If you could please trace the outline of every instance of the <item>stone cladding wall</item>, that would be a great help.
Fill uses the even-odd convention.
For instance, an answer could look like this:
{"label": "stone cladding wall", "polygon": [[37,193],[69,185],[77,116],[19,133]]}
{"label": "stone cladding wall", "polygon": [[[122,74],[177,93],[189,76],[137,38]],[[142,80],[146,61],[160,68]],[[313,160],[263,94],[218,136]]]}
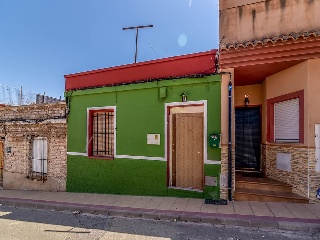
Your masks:
{"label": "stone cladding wall", "polygon": [[[268,145],[262,144],[262,169],[266,176],[289,184],[293,185],[293,192],[301,196],[306,197],[309,195],[310,202],[320,202],[316,197],[316,191],[320,186],[320,172],[316,172],[315,169],[316,162],[315,155],[315,148],[300,147],[273,145]],[[291,153],[291,172],[289,172],[277,169],[276,164],[276,153]],[[309,182],[309,188],[307,187]]]}
{"label": "stone cladding wall", "polygon": [[[228,199],[228,146],[221,145],[221,166],[220,185],[220,198],[223,199]],[[233,146],[232,153],[232,194],[235,190],[235,153],[234,148]]]}
{"label": "stone cladding wall", "polygon": [[316,192],[319,187],[320,189],[320,174],[319,170],[317,173],[316,168],[316,160],[315,149],[313,148],[311,149],[309,149],[309,180],[310,178],[309,191],[310,193],[309,198],[311,203],[320,203],[320,199],[317,199],[316,196]]}

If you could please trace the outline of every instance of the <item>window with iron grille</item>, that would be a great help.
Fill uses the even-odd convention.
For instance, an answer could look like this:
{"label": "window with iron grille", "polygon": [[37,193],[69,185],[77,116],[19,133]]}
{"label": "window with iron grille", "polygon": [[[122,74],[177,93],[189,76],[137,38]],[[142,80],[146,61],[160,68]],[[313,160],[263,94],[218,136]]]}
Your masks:
{"label": "window with iron grille", "polygon": [[88,155],[92,157],[113,158],[114,156],[114,146],[115,124],[114,120],[115,118],[113,109],[104,109],[102,110],[90,110],[89,113],[89,151]]}

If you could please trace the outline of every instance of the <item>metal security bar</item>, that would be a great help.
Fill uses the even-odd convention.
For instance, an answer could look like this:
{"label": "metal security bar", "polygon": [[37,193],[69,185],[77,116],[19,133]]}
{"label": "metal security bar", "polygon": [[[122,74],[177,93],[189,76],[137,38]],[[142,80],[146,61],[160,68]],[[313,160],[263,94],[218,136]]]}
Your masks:
{"label": "metal security bar", "polygon": [[92,153],[93,156],[109,157],[113,157],[114,153],[114,112],[112,111],[106,111],[104,112],[97,112],[93,113],[92,118]]}

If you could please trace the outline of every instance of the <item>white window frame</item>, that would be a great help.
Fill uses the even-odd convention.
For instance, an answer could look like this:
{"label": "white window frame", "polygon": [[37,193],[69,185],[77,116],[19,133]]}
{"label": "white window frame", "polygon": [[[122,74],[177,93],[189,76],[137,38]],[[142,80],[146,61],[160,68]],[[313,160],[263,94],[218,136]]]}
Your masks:
{"label": "white window frame", "polygon": [[47,174],[48,170],[47,166],[48,160],[48,141],[46,137],[35,137],[32,142],[32,171],[33,175],[38,175]]}

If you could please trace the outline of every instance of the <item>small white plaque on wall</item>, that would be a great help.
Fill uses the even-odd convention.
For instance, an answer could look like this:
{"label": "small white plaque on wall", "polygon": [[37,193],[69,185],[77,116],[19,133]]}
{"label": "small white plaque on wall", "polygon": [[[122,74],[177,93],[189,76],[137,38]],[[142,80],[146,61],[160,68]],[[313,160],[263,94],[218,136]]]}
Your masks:
{"label": "small white plaque on wall", "polygon": [[291,153],[277,153],[276,156],[276,165],[277,169],[289,172],[291,172]]}
{"label": "small white plaque on wall", "polygon": [[217,186],[217,177],[205,176],[205,185],[208,186]]}
{"label": "small white plaque on wall", "polygon": [[147,134],[147,144],[158,145],[160,145],[160,134]]}

